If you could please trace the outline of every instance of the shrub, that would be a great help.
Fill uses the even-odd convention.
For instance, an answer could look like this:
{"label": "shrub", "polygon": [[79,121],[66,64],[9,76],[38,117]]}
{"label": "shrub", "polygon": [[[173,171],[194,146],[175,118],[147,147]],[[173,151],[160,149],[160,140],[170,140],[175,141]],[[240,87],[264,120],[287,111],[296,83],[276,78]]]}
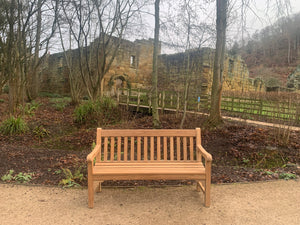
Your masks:
{"label": "shrub", "polygon": [[79,106],[75,108],[74,113],[75,118],[75,122],[81,123],[85,123],[89,117],[95,113],[96,113],[96,108],[95,104],[97,104],[92,102],[92,101],[88,101],[84,103],[79,105]]}
{"label": "shrub", "polygon": [[92,101],[88,101],[82,104],[75,108],[74,113],[74,118],[75,122],[82,124],[90,122],[91,123],[97,123],[97,125],[102,125],[110,123],[114,123],[120,120],[121,118],[121,114],[115,101],[112,99],[108,97],[102,97],[101,100],[98,100],[94,102]]}
{"label": "shrub", "polygon": [[28,129],[27,123],[20,117],[14,118],[16,117],[12,116],[11,117],[1,123],[0,130],[3,134],[8,135],[18,134],[25,133]]}
{"label": "shrub", "polygon": [[64,98],[54,98],[50,99],[50,103],[54,106],[55,109],[59,111],[63,111],[64,108],[71,102],[71,98],[67,97],[62,97]]}
{"label": "shrub", "polygon": [[287,173],[281,173],[279,176],[280,179],[284,179],[287,180],[292,179],[296,179],[296,175],[295,174]]}
{"label": "shrub", "polygon": [[62,168],[62,170],[66,178],[61,180],[59,183],[59,185],[62,185],[64,189],[65,188],[76,187],[80,187],[80,184],[84,178],[84,176],[82,172],[81,173],[82,167],[80,167],[75,170],[74,174],[69,170],[71,169],[66,169]]}
{"label": "shrub", "polygon": [[32,116],[34,115],[34,111],[36,111],[42,104],[38,102],[33,101],[30,103],[25,104],[25,106],[19,105],[19,109],[26,115]]}

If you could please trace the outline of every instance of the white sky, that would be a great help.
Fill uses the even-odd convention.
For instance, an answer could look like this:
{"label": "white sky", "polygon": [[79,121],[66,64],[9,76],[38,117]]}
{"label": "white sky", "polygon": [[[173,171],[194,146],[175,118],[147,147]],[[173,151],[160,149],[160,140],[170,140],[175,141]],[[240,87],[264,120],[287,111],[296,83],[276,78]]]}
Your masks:
{"label": "white sky", "polygon": [[[241,22],[236,22],[242,19],[240,15],[241,11],[240,9],[235,10],[236,15],[231,20],[235,24],[230,25],[228,29],[227,38],[229,46],[236,40],[240,41],[242,38],[246,39],[250,36],[257,30],[259,30],[274,23],[279,17],[290,15],[300,12],[300,0],[289,0],[291,5],[290,11],[282,11],[278,16],[278,7],[274,8],[270,7],[267,11],[267,3],[268,1],[270,6],[274,5],[278,1],[284,2],[285,0],[251,0],[251,5],[250,10],[248,7],[246,14],[247,14],[246,21],[246,31],[241,34]],[[146,29],[138,29],[132,32],[128,32],[125,38],[131,40],[144,38],[146,39],[153,38],[154,22],[154,16],[147,14],[143,14],[143,22],[148,23],[143,27]],[[211,24],[215,22],[215,11],[216,0],[206,1],[207,2],[211,2],[210,6],[206,10],[206,12],[210,18],[205,20]],[[161,0],[161,16],[163,16],[163,12],[167,11],[168,5],[173,5],[178,4],[178,1],[165,0]],[[230,0],[230,2],[235,2],[237,9],[242,0]],[[161,35],[160,39],[163,41],[169,42],[168,39],[163,37],[163,31],[161,31]],[[176,39],[173,34],[173,39],[185,40],[184,33],[183,31],[183,37],[177,37]],[[154,14],[154,3],[149,9],[150,13]],[[200,15],[200,18],[207,18],[207,15]],[[164,22],[167,18],[162,18],[160,20]],[[199,0],[199,5],[205,0]],[[60,49],[62,48],[58,46],[54,46]],[[163,52],[171,53],[172,52],[164,51]],[[285,7],[281,7],[281,9],[285,9]],[[135,34],[134,37],[130,35]],[[200,11],[200,13],[205,14],[204,13]],[[179,21],[182,18],[178,18]]]}
{"label": "white sky", "polygon": [[[253,12],[250,11],[252,10],[248,10],[247,24],[249,28],[251,28],[255,31],[256,29],[260,29],[273,23],[278,19],[278,16],[286,16],[294,14],[300,12],[300,0],[289,0],[290,2],[291,8],[288,12],[284,7],[279,8],[283,11],[279,12],[278,13],[278,8],[274,8],[274,4],[276,4],[277,0],[259,0],[255,0],[254,3],[251,8],[252,8]],[[267,3],[269,1],[269,9]],[[256,12],[257,16],[253,14]],[[258,15],[261,18],[257,18]],[[272,6],[271,4],[273,4],[273,8]],[[279,13],[280,15],[277,14]]]}

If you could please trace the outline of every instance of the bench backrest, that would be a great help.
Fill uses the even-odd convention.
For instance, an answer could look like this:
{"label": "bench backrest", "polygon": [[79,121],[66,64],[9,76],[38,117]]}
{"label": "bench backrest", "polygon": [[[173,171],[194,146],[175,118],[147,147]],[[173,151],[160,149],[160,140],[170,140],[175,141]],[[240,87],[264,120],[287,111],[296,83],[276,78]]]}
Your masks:
{"label": "bench backrest", "polygon": [[176,161],[201,161],[201,157],[196,152],[196,145],[201,145],[201,139],[200,128],[179,130],[175,129],[169,129],[151,130],[147,129],[129,130],[107,130],[99,128],[97,130],[97,145],[101,145],[99,155],[96,157],[98,162],[130,162],[134,161],[139,162]]}

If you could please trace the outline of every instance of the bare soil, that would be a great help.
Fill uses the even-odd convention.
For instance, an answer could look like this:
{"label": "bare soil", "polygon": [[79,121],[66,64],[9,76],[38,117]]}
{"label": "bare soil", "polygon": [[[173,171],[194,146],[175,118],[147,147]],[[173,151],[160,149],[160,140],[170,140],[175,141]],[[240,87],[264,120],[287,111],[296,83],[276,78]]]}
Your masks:
{"label": "bare soil", "polygon": [[[25,134],[8,136],[0,133],[0,176],[7,174],[9,170],[14,170],[14,174],[23,173],[33,173],[31,183],[35,184],[58,185],[65,176],[62,169],[69,169],[74,174],[76,170],[83,174],[83,180],[75,180],[80,184],[86,187],[86,156],[91,150],[95,137],[97,124],[92,123],[81,125],[75,123],[73,114],[74,106],[68,105],[59,111],[50,98],[41,98],[36,101],[40,103],[39,108],[29,115],[24,115],[30,129]],[[202,131],[202,145],[213,155],[212,183],[226,183],[255,181],[276,180],[286,173],[300,175],[300,131],[286,131],[279,129],[251,126],[244,123],[232,122],[226,122],[222,128]],[[112,129],[129,128],[152,129],[152,121],[151,116],[142,113],[130,112],[120,109],[123,115],[120,124],[105,124],[101,127]],[[191,181],[177,181],[167,182],[161,181],[104,182],[103,186],[139,186],[176,185],[191,184]],[[166,114],[160,116],[163,128],[179,128],[181,117],[173,114]],[[196,115],[188,115],[184,128],[202,127],[207,117]],[[0,123],[8,117],[8,95],[0,95]],[[47,134],[41,135],[41,129],[47,130]]]}

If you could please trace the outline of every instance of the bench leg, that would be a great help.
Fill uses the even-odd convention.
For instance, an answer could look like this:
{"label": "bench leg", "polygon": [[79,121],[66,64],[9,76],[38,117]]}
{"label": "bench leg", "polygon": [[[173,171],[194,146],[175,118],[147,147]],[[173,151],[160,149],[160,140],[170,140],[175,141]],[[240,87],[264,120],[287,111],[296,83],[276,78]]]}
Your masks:
{"label": "bench leg", "polygon": [[88,173],[88,206],[89,208],[93,208],[94,206],[94,194],[93,179],[90,173]]}
{"label": "bench leg", "polygon": [[201,181],[196,181],[196,191],[199,192],[201,191],[201,188],[199,182]]}
{"label": "bench leg", "polygon": [[102,186],[101,185],[103,181],[100,181],[96,189],[97,194],[98,193],[102,192]]}
{"label": "bench leg", "polygon": [[204,198],[204,202],[206,207],[210,207],[210,197],[211,181],[211,177],[209,176],[210,177],[206,177],[205,184],[205,189]]}

